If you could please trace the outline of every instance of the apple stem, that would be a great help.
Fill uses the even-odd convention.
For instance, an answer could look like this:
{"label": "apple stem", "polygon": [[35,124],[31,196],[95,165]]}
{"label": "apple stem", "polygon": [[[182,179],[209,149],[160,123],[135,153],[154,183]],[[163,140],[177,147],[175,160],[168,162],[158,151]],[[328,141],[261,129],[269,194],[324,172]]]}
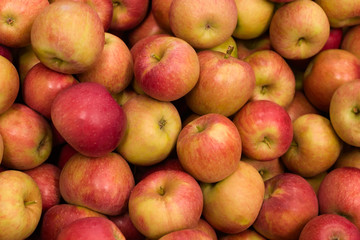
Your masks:
{"label": "apple stem", "polygon": [[230,57],[234,49],[234,46],[230,45],[229,46],[224,57],[226,59]]}
{"label": "apple stem", "polygon": [[13,19],[9,17],[6,22],[7,24],[12,26],[13,25],[15,21]]}
{"label": "apple stem", "polygon": [[358,114],[359,112],[359,108],[356,106],[352,108],[354,109],[352,110],[354,114]]}
{"label": "apple stem", "polygon": [[159,56],[153,53],[152,52],[151,57],[157,60],[158,61],[162,60],[161,59]]}
{"label": "apple stem", "polygon": [[37,201],[33,200],[35,201],[28,201],[24,202],[25,207],[26,206],[37,203]]}

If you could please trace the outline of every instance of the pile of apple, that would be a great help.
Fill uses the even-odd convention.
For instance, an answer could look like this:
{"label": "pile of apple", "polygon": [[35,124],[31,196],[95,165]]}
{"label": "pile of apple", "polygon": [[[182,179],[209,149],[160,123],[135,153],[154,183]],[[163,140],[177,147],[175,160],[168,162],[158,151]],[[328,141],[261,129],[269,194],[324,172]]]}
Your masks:
{"label": "pile of apple", "polygon": [[252,239],[291,240],[360,239],[360,1],[347,0],[70,0],[0,0],[0,240],[108,240],[112,239],[211,240]]}

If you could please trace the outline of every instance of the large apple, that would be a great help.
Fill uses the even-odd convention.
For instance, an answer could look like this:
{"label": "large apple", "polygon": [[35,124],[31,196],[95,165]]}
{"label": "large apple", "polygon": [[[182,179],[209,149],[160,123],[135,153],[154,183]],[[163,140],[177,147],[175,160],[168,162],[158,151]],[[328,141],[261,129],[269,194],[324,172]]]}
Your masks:
{"label": "large apple", "polygon": [[342,140],[348,144],[356,147],[360,147],[360,121],[359,117],[360,113],[360,97],[359,93],[360,89],[360,78],[352,81],[344,83],[337,88],[332,96],[330,103],[329,112],[331,122],[334,129],[337,134]]}
{"label": "large apple", "polygon": [[238,129],[241,137],[243,154],[250,158],[257,160],[269,160],[277,158],[284,154],[290,146],[293,136],[293,129],[290,117],[284,108],[274,102],[267,100],[257,100],[246,103],[234,116],[233,121]]}
{"label": "large apple", "polygon": [[360,25],[355,25],[347,30],[344,35],[342,40],[340,48],[348,51],[352,53],[358,57],[359,59],[360,57]]}
{"label": "large apple", "polygon": [[20,88],[20,84],[18,72],[15,66],[6,58],[2,56],[0,56],[0,67],[1,65],[0,72],[0,114],[4,113],[7,109],[8,110],[15,101],[17,97]]}
{"label": "large apple", "polygon": [[184,171],[166,170],[160,170],[149,175],[138,183],[135,186],[131,192],[128,206],[130,218],[134,225],[142,234],[151,239],[157,239],[168,233],[187,228],[192,228],[196,226],[201,216],[203,207],[203,197],[200,186],[196,180]]}
{"label": "large apple", "polygon": [[268,239],[286,239],[290,240],[294,239],[298,239],[302,229],[309,220],[318,215],[318,202],[317,197],[312,187],[305,179],[298,175],[290,173],[283,173],[265,181],[265,195],[262,207],[253,226],[255,230]]}
{"label": "large apple", "polygon": [[330,30],[330,26],[328,18],[323,9],[313,1],[303,0],[293,1],[283,5],[277,9],[271,21],[269,29],[269,34],[272,47],[283,57],[289,59],[307,59],[317,54],[324,46],[329,38]]}
{"label": "large apple", "polygon": [[110,153],[102,157],[87,157],[77,153],[72,156],[66,163],[61,172],[59,180],[60,194],[67,203],[83,206],[106,215],[118,215],[126,208],[130,192],[135,185],[133,175],[129,165],[126,160],[116,153]]}
{"label": "large apple", "polygon": [[265,189],[263,179],[255,168],[249,164],[241,161],[237,162],[237,169],[235,172],[225,179],[215,183],[201,183],[201,186],[204,198],[204,203],[203,216],[208,223],[215,229],[224,233],[235,234],[243,231],[249,228],[255,221],[259,213],[263,201]]}
{"label": "large apple", "polygon": [[184,126],[178,135],[176,147],[178,157],[181,164],[185,171],[192,175],[196,179],[202,182],[211,183],[220,181],[229,176],[238,168],[238,162],[240,161],[242,152],[242,143],[240,135],[234,123],[228,118],[220,114],[211,113],[203,115]]}
{"label": "large apple", "polygon": [[34,232],[39,223],[42,212],[42,200],[39,188],[34,180],[28,175],[20,171],[14,170],[7,170],[0,173],[0,193],[1,191],[0,200],[0,239],[25,239]]}
{"label": "large apple", "polygon": [[[158,163],[167,158],[175,146],[178,135],[181,129],[181,119],[179,113],[175,107],[171,102],[166,102],[158,101],[145,95],[138,95],[128,100],[123,106],[123,109],[127,118],[127,129],[124,137],[116,149],[126,160],[133,164],[146,166]],[[141,151],[139,151],[139,146],[141,146]]]}
{"label": "large apple", "polygon": [[61,91],[56,95],[51,108],[51,118],[55,127],[67,142],[76,150],[84,155],[94,157],[104,156],[115,149],[124,135],[126,127],[126,116],[121,106],[115,100],[103,85],[98,83],[84,82],[76,84]]}
{"label": "large apple", "polygon": [[36,63],[28,72],[22,84],[22,96],[25,104],[34,110],[41,114],[48,119],[51,119],[51,107],[54,99],[57,94],[62,90],[70,86],[74,85],[78,83],[74,76],[57,72],[48,68],[42,63]]}
{"label": "large apple", "polygon": [[105,33],[105,43],[104,48],[99,58],[92,68],[82,73],[77,75],[79,81],[84,82],[96,82],[101,84],[105,86],[110,93],[116,94],[124,90],[130,83],[133,77],[133,61],[132,56],[129,49],[123,40],[116,36],[110,33]]}
{"label": "large apple", "polygon": [[286,153],[281,156],[281,159],[288,171],[298,174],[304,177],[312,177],[321,173],[327,170],[335,163],[341,152],[343,144],[341,140],[335,132],[329,119],[319,114],[305,114],[296,119],[293,123],[293,131],[294,131],[292,144]]}
{"label": "large apple", "polygon": [[140,88],[148,95],[160,101],[174,101],[184,96],[194,87],[197,82],[199,77],[200,69],[198,57],[194,49],[185,41],[179,38],[170,36],[161,36],[148,40],[145,47],[137,51],[137,55],[134,59],[134,77]]}
{"label": "large apple", "polygon": [[91,68],[98,59],[104,47],[105,37],[103,25],[98,15],[94,9],[84,2],[70,1],[56,1],[45,8],[36,18],[31,29],[31,45],[36,55],[42,63],[51,69],[59,72],[71,74],[83,72]]}
{"label": "large apple", "polygon": [[290,104],[286,107],[286,111],[287,111],[292,121],[294,121],[299,117],[305,114],[313,113],[314,114],[320,114],[319,110],[316,109],[309,101],[302,90],[295,90],[295,93],[293,99]]}
{"label": "large apple", "polygon": [[248,62],[254,71],[256,80],[255,88],[251,97],[251,100],[269,100],[274,102],[278,104],[283,107],[286,107],[290,104],[294,97],[295,91],[295,78],[294,74],[292,70],[284,59],[276,52],[272,50],[260,50],[253,53],[244,59],[247,63]]}
{"label": "large apple", "polygon": [[170,27],[174,35],[185,40],[186,41],[195,48],[200,49],[206,49],[214,47],[222,43],[230,37],[234,31],[237,24],[237,10],[235,0],[225,0],[221,1],[213,0],[200,0],[196,1],[188,0],[173,0],[170,7],[169,14],[169,19]]}
{"label": "large apple", "polygon": [[2,20],[0,26],[0,44],[10,47],[15,48],[24,47],[30,44],[30,36],[31,30],[34,20],[50,3],[46,0],[23,1],[19,0],[9,0],[5,1],[1,1],[0,8],[0,17]]}
{"label": "large apple", "polygon": [[224,53],[212,50],[204,50],[197,53],[200,65],[200,74],[197,83],[185,97],[187,106],[195,113],[200,115],[212,113],[221,114],[225,116],[230,116],[234,114],[249,100],[253,93],[255,86],[255,75],[251,65],[244,61]]}
{"label": "large apple", "polygon": [[3,159],[1,164],[6,167],[21,170],[27,170],[38,166],[47,160],[51,153],[52,149],[52,134],[50,125],[41,115],[25,105],[20,103],[14,103],[7,111],[0,116],[0,134],[2,135],[4,144],[4,152]]}

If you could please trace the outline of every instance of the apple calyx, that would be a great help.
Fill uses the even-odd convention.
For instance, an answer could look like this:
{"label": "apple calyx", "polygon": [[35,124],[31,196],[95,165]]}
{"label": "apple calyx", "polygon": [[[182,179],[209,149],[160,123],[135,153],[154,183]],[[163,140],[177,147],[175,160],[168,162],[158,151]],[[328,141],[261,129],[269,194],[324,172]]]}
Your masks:
{"label": "apple calyx", "polygon": [[261,88],[260,92],[263,96],[264,95],[268,92],[268,85],[265,85],[261,86]]}
{"label": "apple calyx", "polygon": [[165,194],[165,188],[162,186],[160,186],[160,187],[157,192],[158,192],[159,195],[164,196]]}
{"label": "apple calyx", "polygon": [[167,121],[163,118],[161,118],[158,123],[159,125],[161,131],[165,126],[167,123]]}
{"label": "apple calyx", "polygon": [[352,112],[356,115],[358,115],[360,112],[360,110],[358,106],[354,106],[352,110]]}
{"label": "apple calyx", "polygon": [[225,54],[224,58],[227,59],[230,57],[234,49],[234,46],[233,45],[229,45]]}
{"label": "apple calyx", "polygon": [[6,23],[11,26],[13,26],[15,22],[15,20],[13,18],[9,17],[6,19]]}

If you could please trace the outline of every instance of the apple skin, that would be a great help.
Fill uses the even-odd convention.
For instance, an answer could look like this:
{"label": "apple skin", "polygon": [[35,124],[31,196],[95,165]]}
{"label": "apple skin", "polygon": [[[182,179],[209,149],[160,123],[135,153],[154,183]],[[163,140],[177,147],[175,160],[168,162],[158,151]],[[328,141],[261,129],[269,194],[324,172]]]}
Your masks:
{"label": "apple skin", "polygon": [[360,148],[354,147],[350,147],[350,149],[344,150],[341,152],[339,157],[336,161],[333,167],[335,168],[346,167],[355,167],[360,169]]}
{"label": "apple skin", "polygon": [[321,52],[314,57],[307,67],[304,74],[303,85],[305,95],[312,105],[324,113],[328,113],[330,104],[331,98],[337,88],[344,83],[356,79],[360,79],[360,59],[353,54],[345,50],[339,49],[330,49]]}
{"label": "apple skin", "polygon": [[66,143],[63,144],[61,148],[59,154],[58,158],[57,165],[60,169],[64,169],[63,168],[66,163],[70,158],[72,156],[77,152],[70,144]]}
{"label": "apple skin", "polygon": [[107,218],[106,216],[97,212],[91,210],[87,208],[70,204],[59,204],[52,207],[45,212],[40,223],[40,240],[56,240],[58,235],[62,228],[74,221],[81,218],[90,217],[100,217]]}
{"label": "apple skin", "polygon": [[321,51],[329,49],[336,49],[340,48],[343,38],[343,32],[344,32],[343,28],[330,28],[329,38],[328,39]]}
{"label": "apple skin", "polygon": [[42,203],[42,211],[43,213],[53,206],[59,204],[61,197],[59,187],[59,179],[61,170],[57,166],[50,163],[45,162],[40,165],[32,169],[23,171],[25,173],[32,177],[37,184],[39,188],[41,193]]}
{"label": "apple skin", "polygon": [[352,146],[360,147],[360,121],[358,117],[360,109],[360,98],[359,94],[360,88],[360,79],[356,79],[349,82],[344,83],[337,88],[333,94],[331,99],[330,104],[329,110],[330,120],[334,129],[337,134],[343,141]]}
{"label": "apple skin", "polygon": [[0,73],[0,114],[4,113],[7,109],[8,110],[15,101],[19,92],[20,86],[20,84],[18,72],[15,66],[6,58],[2,56],[0,56],[0,66],[1,64]]}
{"label": "apple skin", "polygon": [[318,215],[319,210],[317,197],[312,187],[305,179],[298,175],[291,173],[283,173],[265,181],[265,195],[262,207],[253,226],[256,231],[268,239],[298,239],[299,236],[302,229],[309,220]]}
{"label": "apple skin", "polygon": [[252,101],[257,100],[269,100],[274,102],[278,104],[283,107],[286,107],[290,104],[294,97],[295,91],[295,78],[294,74],[292,70],[285,60],[276,52],[272,50],[260,50],[253,53],[244,59],[253,69],[255,74],[256,82],[254,90],[250,100]]}
{"label": "apple skin", "polygon": [[98,157],[103,156],[115,150],[124,135],[126,128],[126,116],[121,106],[115,100],[103,85],[98,83],[82,82],[69,87],[58,93],[53,101],[51,109],[51,119],[55,127],[67,142],[76,150],[85,156]]}
{"label": "apple skin", "polygon": [[251,165],[259,172],[263,179],[265,181],[277,175],[281,174],[285,172],[285,168],[283,164],[280,159],[281,158],[276,158],[271,160],[263,161],[256,160],[245,157],[247,156],[242,156],[241,161],[247,163]]}
{"label": "apple skin", "polygon": [[219,240],[266,240],[265,238],[258,233],[252,228],[250,228],[236,234],[232,234],[224,235],[219,238]]}
{"label": "apple skin", "polygon": [[32,26],[35,19],[50,3],[46,0],[24,1],[13,0],[11,1],[5,1],[1,3],[0,10],[0,16],[3,20],[0,26],[0,44],[4,45],[8,47],[17,48],[24,47],[30,44],[30,35]]}
{"label": "apple skin", "polygon": [[300,235],[299,240],[312,240],[333,239],[344,239],[353,240],[360,239],[360,231],[354,224],[344,217],[336,214],[323,214],[318,216],[317,216],[310,220],[304,227]]}
{"label": "apple skin", "polygon": [[169,21],[172,32],[175,36],[185,40],[192,46],[197,49],[208,49],[216,46],[227,40],[233,33],[237,24],[237,10],[235,0],[225,0],[220,2],[215,0],[202,0],[198,1],[186,0],[173,0],[170,7],[169,14]]}
{"label": "apple skin", "polygon": [[268,30],[271,20],[275,11],[275,4],[270,1],[262,0],[235,0],[236,5],[237,9],[238,15],[237,25],[232,35],[234,37],[238,39],[252,39],[256,38],[260,36]]}
{"label": "apple skin", "polygon": [[303,177],[313,177],[316,175],[328,170],[335,163],[341,152],[343,147],[343,143],[334,130],[329,119],[319,114],[305,114],[296,119],[293,123],[293,138],[292,143],[288,151],[281,156],[281,159],[288,171],[295,173]]}
{"label": "apple skin", "polygon": [[46,66],[39,62],[30,69],[26,75],[22,85],[22,96],[25,104],[42,115],[48,119],[51,119],[51,109],[52,103],[56,95],[62,90],[70,86],[74,85],[78,83],[74,76],[57,72],[46,67]]}
{"label": "apple skin", "polygon": [[197,53],[200,66],[200,74],[196,84],[185,97],[187,106],[195,113],[202,115],[212,113],[221,114],[228,117],[234,114],[250,99],[255,87],[255,74],[249,63],[231,56],[228,54],[212,50],[204,50]]}
{"label": "apple skin", "polygon": [[52,134],[50,125],[41,115],[25,105],[20,103],[14,103],[7,111],[0,116],[0,133],[3,137],[4,151],[3,159],[1,164],[8,168],[20,170],[27,170],[38,166],[47,160],[51,153],[52,149]]}
{"label": "apple skin", "polygon": [[148,95],[160,101],[174,101],[184,96],[194,87],[197,82],[199,77],[200,69],[198,57],[194,49],[185,41],[179,38],[170,36],[161,36],[147,41],[146,47],[141,49],[137,52],[137,56],[134,60],[134,77],[140,88]]}
{"label": "apple skin", "polygon": [[248,229],[255,221],[262,205],[265,191],[263,179],[254,167],[247,163],[238,160],[238,167],[236,171],[228,177],[221,181],[214,183],[200,183],[204,198],[203,217],[213,228],[224,233],[235,234]]}
{"label": "apple skin", "polygon": [[286,111],[287,111],[293,123],[298,117],[299,117],[305,114],[313,113],[314,114],[320,114],[320,111],[315,108],[309,101],[302,90],[295,90],[295,93],[293,99],[290,104],[286,107]]}
{"label": "apple skin", "polygon": [[4,145],[2,136],[0,133],[0,164],[1,164],[3,156],[4,150]]}
{"label": "apple skin", "polygon": [[13,54],[9,47],[5,46],[0,44],[0,55],[4,57],[10,61],[11,62],[13,62],[14,58],[13,59]]}
{"label": "apple skin", "polygon": [[79,153],[76,153],[67,161],[61,172],[59,180],[60,193],[64,200],[68,203],[85,207],[103,214],[112,216],[120,214],[126,208],[131,191],[135,184],[133,175],[129,165],[125,159],[116,153],[110,153],[102,157],[97,158],[84,156]]}
{"label": "apple skin", "polygon": [[56,1],[44,9],[36,18],[31,29],[31,44],[34,52],[40,61],[46,66],[51,69],[62,73],[73,74],[83,72],[91,68],[98,59],[104,47],[105,39],[104,29],[101,21],[98,15],[94,9],[84,2],[70,1]]}
{"label": "apple skin", "polygon": [[161,240],[184,240],[182,239],[191,240],[212,240],[212,238],[206,233],[202,231],[195,229],[182,229],[184,230],[180,230],[169,233],[158,239]]}
{"label": "apple skin", "polygon": [[96,82],[101,84],[105,86],[108,91],[112,94],[116,94],[122,91],[127,88],[131,81],[133,77],[133,61],[132,56],[129,49],[123,40],[116,36],[110,33],[105,33],[105,43],[104,48],[99,58],[92,68],[82,73],[77,75],[80,82]]}
{"label": "apple skin", "polygon": [[203,205],[203,197],[200,186],[196,180],[184,171],[168,170],[162,170],[152,173],[135,185],[131,193],[128,206],[130,218],[136,228],[146,237],[152,239],[157,239],[166,234],[175,231],[188,228],[192,228],[197,225],[202,213]]}
{"label": "apple skin", "polygon": [[242,60],[243,60],[248,56],[257,51],[262,50],[272,50],[270,39],[269,35],[266,33],[254,39],[247,39],[249,40],[243,39],[235,39],[237,47],[237,57]]}
{"label": "apple skin", "polygon": [[327,16],[324,11],[319,5],[312,1],[304,0],[292,1],[282,6],[276,10],[270,24],[269,33],[271,44],[275,51],[285,58],[290,59],[307,59],[317,54],[325,45],[330,35],[330,25]]}
{"label": "apple skin", "polygon": [[28,71],[35,65],[41,61],[37,58],[37,57],[32,49],[31,45],[19,49],[17,53],[17,69],[19,74],[20,80],[20,84],[22,85],[24,79]]}
{"label": "apple skin", "polygon": [[232,174],[238,167],[238,162],[240,161],[242,152],[242,143],[240,135],[234,123],[228,118],[220,114],[211,113],[209,114],[203,115],[184,126],[178,136],[176,146],[176,152],[182,167],[187,172],[199,181],[209,183],[220,181]]}
{"label": "apple skin", "polygon": [[170,22],[169,15],[171,4],[173,0],[152,0],[151,7],[151,11],[156,21],[161,28],[168,32],[171,32]]}
{"label": "apple skin", "polygon": [[142,235],[135,227],[131,221],[128,211],[126,211],[126,212],[116,216],[108,216],[111,221],[115,223],[115,224],[120,230],[123,234],[126,239],[137,240],[145,240],[145,236]]}
{"label": "apple skin", "polygon": [[35,230],[40,221],[42,210],[42,200],[39,188],[34,180],[29,175],[17,170],[7,170],[0,173],[0,188],[1,192],[0,201],[0,239],[24,239],[31,235]]}
{"label": "apple skin", "polygon": [[105,240],[124,240],[126,239],[122,233],[113,222],[108,219],[100,217],[87,217],[85,218],[77,219],[66,226],[62,228],[57,237],[57,240],[77,240],[79,239],[96,240],[100,239]]}
{"label": "apple skin", "polygon": [[244,105],[234,116],[233,121],[237,128],[240,134],[242,142],[242,148],[243,154],[250,158],[257,160],[269,160],[277,158],[284,154],[290,146],[293,136],[293,126],[289,115],[283,107],[269,100],[257,100],[255,101],[251,101]]}
{"label": "apple skin", "polygon": [[340,167],[342,168],[337,168],[330,171],[323,180],[319,188],[318,195],[320,214],[324,214],[329,213],[338,214],[345,217],[353,223],[359,228],[360,226],[360,205],[358,201],[354,201],[354,199],[358,199],[360,191],[359,189],[360,179],[360,169],[353,167]]}
{"label": "apple skin", "polygon": [[[170,102],[159,101],[144,95],[138,95],[128,100],[123,106],[123,109],[127,118],[127,128],[124,137],[116,149],[127,161],[135,165],[144,166],[152,165],[162,161],[168,157],[175,147],[176,141],[181,128],[181,119],[179,113],[174,105]],[[138,146],[142,147],[140,152]]]}
{"label": "apple skin", "polygon": [[211,240],[216,240],[218,239],[217,234],[215,230],[204,218],[200,218],[198,224],[193,229],[199,230],[204,232],[209,235]]}
{"label": "apple skin", "polygon": [[360,27],[359,25],[355,25],[355,26],[349,28],[344,34],[341,44],[340,48],[344,50],[348,51],[360,58]]}

